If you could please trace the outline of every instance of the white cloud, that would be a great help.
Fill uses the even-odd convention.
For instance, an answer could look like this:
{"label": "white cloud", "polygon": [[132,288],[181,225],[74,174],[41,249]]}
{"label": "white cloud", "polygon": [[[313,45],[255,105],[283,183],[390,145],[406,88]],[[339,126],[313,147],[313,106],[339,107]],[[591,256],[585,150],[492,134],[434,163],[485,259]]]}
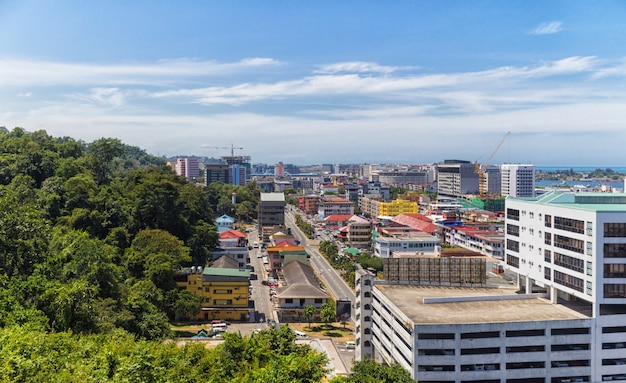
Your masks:
{"label": "white cloud", "polygon": [[18,92],[18,97],[30,97],[32,96],[32,92],[20,92],[19,94]]}
{"label": "white cloud", "polygon": [[155,85],[171,84],[182,79],[187,79],[203,76],[220,76],[257,70],[262,67],[271,67],[281,65],[278,61],[267,58],[249,58],[237,62],[227,63],[186,59],[170,60],[161,60],[155,63],[141,64],[115,64],[111,65],[20,60],[16,59],[0,59],[0,86],[26,86],[77,85],[94,85],[103,84],[126,85],[132,84]]}
{"label": "white cloud", "polygon": [[560,32],[562,29],[562,22],[558,21],[554,21],[547,23],[543,23],[530,32],[530,34],[539,35],[552,34]]}
{"label": "white cloud", "polygon": [[[191,88],[188,84],[209,81],[197,73],[214,73],[193,60],[167,60],[154,65],[152,75],[136,74],[142,83],[130,83],[133,71],[116,66],[75,67],[90,73],[84,85],[71,78],[56,79],[55,86],[38,89],[36,100],[14,97],[19,92],[29,94],[33,85],[29,82],[21,88],[15,82],[9,92],[0,87],[0,104],[11,104],[10,113],[0,114],[0,126],[21,126],[30,131],[45,129],[52,135],[73,137],[88,141],[104,136],[118,137],[128,144],[139,146],[155,154],[193,154],[217,156],[225,153],[203,149],[199,145],[228,146],[231,142],[245,148],[244,152],[256,161],[271,162],[293,158],[301,163],[322,161],[339,162],[381,161],[383,151],[387,160],[427,162],[453,157],[472,160],[482,155],[481,146],[487,138],[496,142],[508,129],[514,133],[507,141],[517,140],[512,158],[503,158],[508,161],[531,161],[540,164],[556,151],[552,149],[565,145],[572,151],[558,151],[563,161],[575,165],[581,157],[573,152],[619,154],[615,146],[626,139],[622,123],[626,118],[626,93],[623,78],[626,74],[624,62],[613,63],[594,57],[575,56],[524,66],[506,66],[471,72],[437,73],[367,71],[369,64],[334,73],[314,73],[290,78],[263,76],[264,82],[239,81],[234,77],[223,80],[226,85]],[[243,71],[254,74],[281,63],[271,59],[253,59],[224,65],[222,71]],[[611,132],[587,138],[576,144],[575,138],[591,132]],[[600,143],[601,136],[612,137],[609,143]],[[179,72],[182,66],[190,70],[189,76]],[[351,67],[340,62],[334,69]],[[73,64],[55,63],[68,69]]]}
{"label": "white cloud", "polygon": [[345,72],[352,73],[374,73],[389,74],[399,70],[408,69],[418,69],[415,67],[406,67],[386,66],[371,62],[354,61],[352,62],[345,62],[322,65],[315,73],[332,74]]}
{"label": "white cloud", "polygon": [[584,73],[594,70],[597,64],[595,57],[571,57],[560,60],[545,62],[533,67],[503,67],[483,71],[459,73],[397,76],[380,76],[352,74],[321,74],[298,79],[271,83],[245,83],[227,86],[171,90],[152,93],[154,97],[186,97],[192,102],[207,105],[216,105],[220,104],[238,106],[248,103],[265,100],[281,100],[286,98],[319,97],[329,97],[341,95],[349,95],[365,97],[378,97],[410,100],[416,98],[416,92],[431,92],[436,89],[472,87],[485,88],[487,83],[502,87],[522,80],[543,79],[550,76]]}

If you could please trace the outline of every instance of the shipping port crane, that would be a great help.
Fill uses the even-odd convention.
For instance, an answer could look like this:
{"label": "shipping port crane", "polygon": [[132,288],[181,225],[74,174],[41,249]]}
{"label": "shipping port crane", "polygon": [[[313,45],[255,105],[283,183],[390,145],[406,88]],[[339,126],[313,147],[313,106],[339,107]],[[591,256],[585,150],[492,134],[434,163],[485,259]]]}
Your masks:
{"label": "shipping port crane", "polygon": [[235,147],[231,142],[231,146],[229,147],[210,146],[208,145],[201,145],[202,148],[219,149],[230,149],[231,153],[231,157],[234,157],[234,150],[242,150],[245,148],[241,147]]}
{"label": "shipping port crane", "polygon": [[499,149],[511,132],[509,130],[501,140],[486,161],[481,165],[479,165],[477,160],[474,165],[474,172],[479,175],[479,192],[481,198],[487,195],[488,186],[486,182],[486,170],[489,163],[493,158]]}

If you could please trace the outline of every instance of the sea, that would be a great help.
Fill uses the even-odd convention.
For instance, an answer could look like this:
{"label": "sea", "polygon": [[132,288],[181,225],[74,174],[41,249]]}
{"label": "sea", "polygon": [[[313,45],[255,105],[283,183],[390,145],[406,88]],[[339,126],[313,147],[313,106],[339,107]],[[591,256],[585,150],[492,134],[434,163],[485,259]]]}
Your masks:
{"label": "sea", "polygon": [[[589,188],[595,188],[604,185],[610,186],[614,189],[624,189],[624,181],[593,181],[581,180],[569,181],[547,180],[536,180],[536,186],[543,187],[579,187],[583,186]],[[590,173],[597,169],[611,169],[615,172],[625,174],[626,179],[626,167],[622,166],[536,166],[536,169],[545,172],[554,172],[566,170],[571,170],[575,172]]]}
{"label": "sea", "polygon": [[597,169],[607,169],[607,168],[611,169],[615,172],[620,173],[626,173],[626,167],[622,166],[615,167],[613,166],[536,166],[536,169],[545,172],[555,172],[561,170],[572,170],[575,172],[581,172],[588,173],[592,172]]}

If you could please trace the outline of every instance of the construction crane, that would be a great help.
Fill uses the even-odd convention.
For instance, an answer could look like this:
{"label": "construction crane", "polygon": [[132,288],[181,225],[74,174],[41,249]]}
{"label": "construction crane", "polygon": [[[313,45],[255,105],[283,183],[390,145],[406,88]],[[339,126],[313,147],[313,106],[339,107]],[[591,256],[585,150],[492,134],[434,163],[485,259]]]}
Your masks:
{"label": "construction crane", "polygon": [[487,195],[486,171],[487,166],[511,132],[509,130],[501,140],[486,161],[481,165],[479,165],[477,160],[474,165],[474,172],[479,175],[479,193],[481,198]]}
{"label": "construction crane", "polygon": [[234,150],[242,150],[245,148],[241,147],[234,147],[234,146],[231,142],[231,146],[229,147],[210,146],[208,145],[201,145],[202,148],[219,149],[230,149],[231,153],[231,157],[234,157]]}

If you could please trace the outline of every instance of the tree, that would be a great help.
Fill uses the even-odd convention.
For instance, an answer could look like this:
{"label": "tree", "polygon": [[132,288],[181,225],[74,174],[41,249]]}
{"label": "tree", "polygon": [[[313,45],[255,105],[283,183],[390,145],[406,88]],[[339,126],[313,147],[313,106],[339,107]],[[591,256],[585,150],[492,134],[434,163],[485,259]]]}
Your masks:
{"label": "tree", "polygon": [[314,306],[310,304],[306,304],[304,308],[303,313],[306,319],[309,324],[309,328],[311,328],[311,320],[315,314],[316,310]]}
{"label": "tree", "polygon": [[95,180],[99,185],[108,182],[109,173],[112,169],[113,159],[123,154],[123,145],[119,139],[109,138],[101,138],[90,143],[88,146],[89,163],[94,175]]}
{"label": "tree", "polygon": [[409,371],[405,370],[401,365],[395,363],[390,365],[379,364],[374,359],[365,359],[367,360],[353,362],[352,374],[346,377],[337,376],[330,381],[330,383],[414,383],[415,381],[411,379]]}
{"label": "tree", "polygon": [[137,234],[130,247],[125,254],[125,263],[131,275],[137,278],[145,278],[151,280],[159,289],[168,290],[175,288],[176,286],[173,276],[174,271],[180,268],[183,263],[190,262],[189,248],[184,246],[183,242],[168,232],[161,230],[143,230]]}
{"label": "tree", "polygon": [[327,324],[335,321],[336,317],[336,307],[335,303],[332,299],[328,299],[321,307],[320,312],[320,318],[323,322]]}

